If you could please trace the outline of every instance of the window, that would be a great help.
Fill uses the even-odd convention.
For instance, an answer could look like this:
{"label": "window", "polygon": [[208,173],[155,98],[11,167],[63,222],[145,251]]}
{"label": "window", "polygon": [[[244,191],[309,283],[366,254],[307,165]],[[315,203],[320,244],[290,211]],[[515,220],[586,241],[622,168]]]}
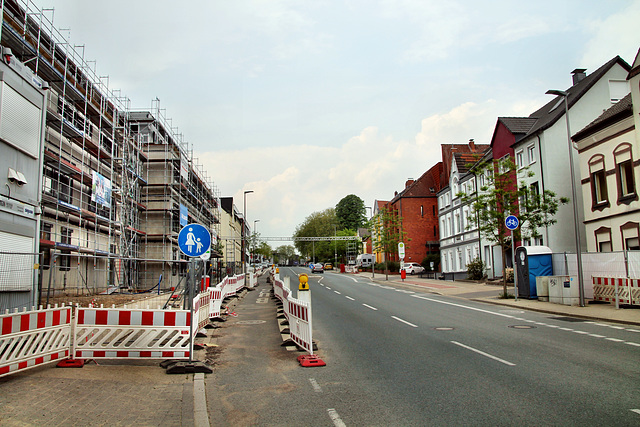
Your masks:
{"label": "window", "polygon": [[524,165],[524,154],[523,150],[519,150],[521,151],[516,152],[516,165],[518,169],[522,168]]}
{"label": "window", "polygon": [[539,187],[538,182],[535,182],[531,184],[530,183],[529,188],[528,195],[530,199],[529,198],[532,207],[538,207],[540,193],[539,192]]}
{"label": "window", "polygon": [[527,148],[528,159],[528,163],[530,164],[535,163],[536,159],[535,154],[535,146],[533,145],[529,145]]}
{"label": "window", "polygon": [[631,143],[623,143],[614,149],[614,156],[616,167],[616,177],[618,192],[618,203],[623,203],[627,204],[634,200],[637,200],[637,197],[634,178],[634,172]]}
{"label": "window", "polygon": [[638,222],[630,221],[620,226],[621,237],[622,235],[623,249],[626,250],[640,250],[640,227]]}
{"label": "window", "polygon": [[64,227],[61,227],[61,239],[60,243],[71,245],[71,241],[73,232],[73,229]]}
{"label": "window", "polygon": [[475,191],[474,182],[475,181],[472,180],[468,181],[468,188],[469,194],[473,194]]}
{"label": "window", "polygon": [[610,93],[611,103],[614,104],[618,102],[628,94],[630,90],[629,87],[629,83],[625,80],[609,80],[609,87]]}
{"label": "window", "polygon": [[45,222],[41,222],[40,227],[41,225],[40,235],[40,239],[43,240],[51,241],[52,224],[50,223]]}
{"label": "window", "polygon": [[596,246],[599,252],[612,252],[613,248],[612,249],[611,229],[607,227],[601,227],[595,230],[595,234]]}
{"label": "window", "polygon": [[592,157],[589,161],[589,167],[592,198],[592,210],[601,210],[609,206],[608,200],[605,165],[604,160],[604,155],[599,154]]}
{"label": "window", "polygon": [[453,180],[452,186],[453,192],[453,197],[457,197],[456,196],[458,193],[459,192],[458,179],[456,176]]}
{"label": "window", "polygon": [[420,207],[420,213],[421,217],[424,217],[424,208],[422,204]]}
{"label": "window", "polygon": [[484,261],[487,267],[491,267],[492,263],[491,262],[491,251],[490,246],[484,246]]}
{"label": "window", "polygon": [[455,218],[455,233],[459,233],[460,231],[461,226],[460,219],[460,214],[457,212],[456,211]]}

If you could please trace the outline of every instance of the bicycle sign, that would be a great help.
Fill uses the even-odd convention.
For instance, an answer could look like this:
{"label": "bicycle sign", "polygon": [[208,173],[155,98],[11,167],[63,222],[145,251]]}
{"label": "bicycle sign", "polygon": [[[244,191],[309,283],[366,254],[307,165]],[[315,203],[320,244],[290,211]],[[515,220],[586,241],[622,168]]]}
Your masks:
{"label": "bicycle sign", "polygon": [[513,230],[517,229],[519,225],[519,221],[517,217],[513,215],[509,215],[505,220],[505,225],[508,229],[513,231]]}
{"label": "bicycle sign", "polygon": [[188,224],[180,230],[178,238],[179,247],[182,253],[190,257],[197,257],[206,253],[210,249],[211,243],[211,236],[208,230],[203,226],[199,224]]}

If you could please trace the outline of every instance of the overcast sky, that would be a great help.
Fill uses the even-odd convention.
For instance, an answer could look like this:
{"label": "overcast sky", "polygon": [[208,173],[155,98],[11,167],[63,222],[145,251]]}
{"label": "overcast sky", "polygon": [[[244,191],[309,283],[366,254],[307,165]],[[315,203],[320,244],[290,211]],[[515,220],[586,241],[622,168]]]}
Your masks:
{"label": "overcast sky", "polygon": [[192,147],[223,196],[234,196],[240,212],[243,208],[243,190],[253,190],[247,197],[248,223],[258,219],[257,230],[263,237],[289,236],[310,213],[333,207],[347,194],[356,194],[370,207],[375,200],[390,200],[409,178],[417,178],[441,159],[440,143],[489,143],[498,116],[526,116],[549,100],[546,89],[568,89],[574,68],[586,68],[588,74],[617,54],[631,64],[640,46],[640,1],[619,0],[521,1],[391,0],[217,0],[213,1],[123,0],[34,0],[40,9],[54,7],[54,25],[69,30],[70,43],[84,46],[85,59],[94,61],[98,76],[109,75],[109,87],[130,98],[132,108],[148,108],[155,97]]}

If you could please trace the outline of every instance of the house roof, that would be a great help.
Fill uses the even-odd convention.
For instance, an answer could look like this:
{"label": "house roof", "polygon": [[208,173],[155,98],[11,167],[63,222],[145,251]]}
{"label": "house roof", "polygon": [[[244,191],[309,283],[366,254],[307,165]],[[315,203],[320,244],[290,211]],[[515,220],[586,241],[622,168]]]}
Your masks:
{"label": "house roof", "polygon": [[436,193],[441,189],[441,183],[440,179],[442,174],[443,162],[438,162],[438,163],[425,172],[424,174],[409,185],[405,187],[405,189],[394,196],[390,203],[392,204],[401,198],[414,197],[420,198],[431,197],[436,197]]}
{"label": "house roof", "polygon": [[576,141],[580,140],[621,120],[627,117],[633,116],[633,108],[631,96],[631,92],[618,102],[608,109],[604,111],[601,115],[581,130],[572,136],[572,140]]}
{"label": "house roof", "polygon": [[[474,144],[473,145],[469,144],[441,144],[442,159],[443,167],[440,179],[442,186],[448,185],[454,153],[459,154],[474,154],[477,156],[482,154],[489,146],[488,144]],[[460,167],[461,163],[458,163],[458,167]]]}
{"label": "house roof", "polygon": [[[566,90],[568,97],[568,107],[570,108],[600,80],[616,63],[628,71],[631,69],[630,65],[619,56],[616,56],[596,70]],[[558,95],[555,98],[533,113],[528,117],[538,119],[527,133],[527,136],[535,134],[545,130],[551,126],[564,115],[565,111],[561,106],[563,102],[563,97]]]}

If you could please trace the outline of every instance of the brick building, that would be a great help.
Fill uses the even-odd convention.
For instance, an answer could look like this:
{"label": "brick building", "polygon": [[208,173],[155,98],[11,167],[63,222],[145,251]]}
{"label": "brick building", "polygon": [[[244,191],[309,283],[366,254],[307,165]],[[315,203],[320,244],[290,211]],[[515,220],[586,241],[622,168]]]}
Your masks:
{"label": "brick building", "polygon": [[[403,228],[406,233],[405,250],[405,262],[414,262],[421,263],[426,256],[431,254],[439,255],[438,204],[437,194],[441,187],[440,178],[443,172],[443,163],[439,162],[415,180],[410,179],[406,181],[404,190],[396,194],[389,204],[402,219]],[[391,256],[391,261],[398,261],[397,253]]]}

